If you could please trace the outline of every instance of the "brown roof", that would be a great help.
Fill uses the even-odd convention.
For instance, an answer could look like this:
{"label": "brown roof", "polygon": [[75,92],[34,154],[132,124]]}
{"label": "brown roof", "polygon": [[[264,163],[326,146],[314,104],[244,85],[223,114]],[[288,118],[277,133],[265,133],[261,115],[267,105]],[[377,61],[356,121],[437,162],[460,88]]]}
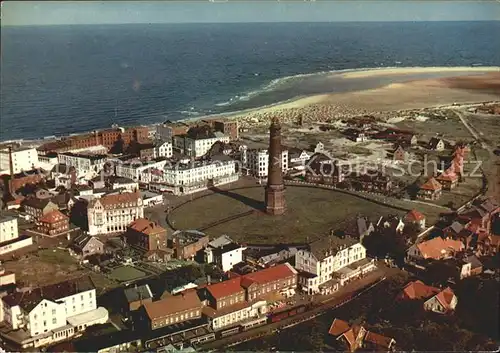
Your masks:
{"label": "brown roof", "polygon": [[152,320],[162,318],[168,316],[172,314],[194,309],[199,308],[201,309],[202,305],[196,291],[185,291],[178,295],[174,295],[160,300],[144,304],[145,309],[148,316]]}
{"label": "brown roof", "polygon": [[232,279],[221,282],[207,286],[206,288],[210,293],[216,300],[238,293],[244,291],[241,285],[241,281],[242,277],[239,277]]}
{"label": "brown roof", "polygon": [[429,286],[425,284],[422,281],[419,280],[408,283],[403,290],[403,295],[407,298],[412,300],[419,299],[426,299],[438,293],[440,289],[433,287]]}
{"label": "brown roof", "polygon": [[255,301],[250,302],[244,301],[243,301],[218,310],[216,310],[212,308],[207,306],[202,309],[203,313],[207,316],[213,318],[215,318],[223,316],[236,311],[244,309],[249,307],[255,303]]}
{"label": "brown roof", "polygon": [[416,245],[419,250],[424,258],[440,259],[446,252],[448,250],[452,250],[456,252],[462,251],[464,249],[464,245],[461,241],[452,239],[447,239],[445,240],[440,237],[436,237],[432,239],[421,243]]}
{"label": "brown roof", "polygon": [[342,334],[350,329],[350,325],[346,321],[339,319],[336,318],[332,323],[328,332],[329,334],[334,336],[338,336]]}
{"label": "brown roof", "polygon": [[271,282],[291,276],[296,275],[297,272],[290,264],[287,263],[275,266],[242,276],[241,285],[246,288],[247,287],[254,283],[264,284],[265,283]]}
{"label": "brown roof", "polygon": [[406,220],[411,221],[420,221],[425,219],[425,217],[423,214],[416,210],[411,210],[410,213],[409,211],[405,217]]}
{"label": "brown roof", "polygon": [[93,207],[97,202],[101,203],[104,208],[108,209],[112,208],[116,206],[121,207],[125,207],[124,204],[128,203],[132,203],[136,204],[141,197],[140,193],[136,191],[131,193],[127,192],[122,193],[118,194],[107,195],[102,197],[98,199],[91,200],[91,207]]}
{"label": "brown roof", "polygon": [[435,178],[431,177],[428,181],[421,186],[420,189],[435,191],[443,189],[442,188],[441,184],[437,181],[436,180]]}
{"label": "brown roof", "polygon": [[388,348],[391,346],[391,342],[395,341],[394,340],[393,338],[384,336],[370,331],[367,331],[364,340],[365,341],[372,343],[379,347]]}
{"label": "brown roof", "polygon": [[448,310],[453,310],[452,306],[451,308],[451,303],[455,295],[454,294],[453,290],[449,287],[447,287],[447,288],[440,292],[436,295],[436,299],[440,302],[443,307]]}
{"label": "brown roof", "polygon": [[69,218],[58,210],[54,210],[44,215],[40,220],[40,222],[48,223],[50,224],[62,221],[67,219]]}
{"label": "brown roof", "polygon": [[77,278],[42,287],[36,288],[30,291],[20,292],[16,292],[3,297],[3,301],[12,307],[17,305],[29,312],[40,303],[41,300],[45,299],[53,301],[85,291],[87,291],[95,288],[94,284],[89,276],[85,276],[83,277]]}
{"label": "brown roof", "polygon": [[436,178],[436,180],[441,181],[454,181],[458,180],[458,177],[456,173],[450,168]]}
{"label": "brown roof", "polygon": [[154,222],[151,221],[145,218],[139,218],[129,225],[129,228],[138,232],[142,233],[146,235],[152,235],[160,233],[166,231],[166,230]]}

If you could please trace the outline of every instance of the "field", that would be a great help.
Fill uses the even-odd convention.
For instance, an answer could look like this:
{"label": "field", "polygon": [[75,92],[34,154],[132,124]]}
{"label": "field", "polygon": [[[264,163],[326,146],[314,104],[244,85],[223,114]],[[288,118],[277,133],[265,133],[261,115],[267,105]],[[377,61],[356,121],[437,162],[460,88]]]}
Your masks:
{"label": "field", "polygon": [[[395,214],[403,215],[405,211],[400,211],[336,191],[317,188],[293,186],[288,186],[286,192],[287,213],[282,216],[271,217],[262,212],[264,204],[264,187],[253,187],[220,192],[194,200],[172,211],[169,218],[177,229],[202,229],[213,224],[204,231],[214,238],[225,233],[237,241],[253,243],[284,243],[312,241],[329,234],[330,230],[343,229],[347,221],[352,220],[358,215],[368,216],[374,222],[382,215]],[[248,215],[219,224],[213,223],[226,218],[254,210]],[[431,211],[435,214],[438,210],[428,206],[415,204],[416,208],[427,214]],[[399,200],[394,200],[400,206],[412,208],[413,203]]]}
{"label": "field", "polygon": [[144,277],[146,274],[143,272],[133,267],[129,266],[121,266],[112,270],[110,274],[109,275],[111,278],[116,280],[120,282],[125,282],[130,281]]}

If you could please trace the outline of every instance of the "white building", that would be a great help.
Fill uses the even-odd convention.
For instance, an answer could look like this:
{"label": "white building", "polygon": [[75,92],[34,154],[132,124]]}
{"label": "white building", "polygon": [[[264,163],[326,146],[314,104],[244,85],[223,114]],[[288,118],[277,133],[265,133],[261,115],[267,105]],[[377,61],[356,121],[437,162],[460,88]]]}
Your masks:
{"label": "white building", "polygon": [[261,325],[267,321],[266,313],[268,312],[267,302],[263,300],[252,303],[248,302],[244,302],[246,305],[242,307],[241,306],[231,311],[227,310],[215,310],[209,306],[203,307],[203,314],[207,317],[210,327],[215,331],[228,327],[234,326],[237,322],[245,321],[245,326],[250,327],[254,325]]}
{"label": "white building", "polygon": [[243,251],[247,248],[233,242],[226,234],[222,236],[213,240],[208,244],[204,251],[204,258],[207,263],[213,263],[219,267],[224,272],[230,271],[233,267],[236,264],[243,261]]}
{"label": "white building", "polygon": [[0,215],[0,256],[20,249],[29,246],[33,244],[33,241],[32,237],[25,235],[19,236],[18,229],[18,219],[14,217]]}
{"label": "white building", "polygon": [[299,273],[299,281],[303,290],[311,294],[320,292],[325,293],[332,289],[336,290],[352,277],[357,274],[358,267],[362,266],[361,270],[369,270],[374,269],[374,263],[366,260],[366,250],[362,244],[353,238],[348,237],[343,239],[334,236],[330,236],[310,244],[309,250],[298,250],[295,256],[295,268],[303,273]]}
{"label": "white building", "polygon": [[12,340],[24,348],[39,347],[70,338],[80,331],[85,330],[88,326],[107,323],[109,313],[103,307],[97,308],[95,288],[89,276],[21,292],[16,292],[2,298],[4,313],[4,322],[13,330],[19,330]]}
{"label": "white building", "polygon": [[112,177],[108,180],[110,185],[113,190],[120,189],[124,189],[128,191],[133,192],[139,190],[139,186],[138,182],[132,179],[124,177]]}
{"label": "white building", "polygon": [[[13,173],[16,174],[25,171],[30,170],[38,166],[38,153],[35,148],[27,147],[12,147],[12,155]],[[4,149],[0,150],[0,172],[3,174],[10,174],[10,160],[8,147]]]}
{"label": "white building", "polygon": [[173,155],[173,146],[170,138],[170,142],[168,141],[160,141],[155,144],[154,149],[153,157],[156,158],[161,158],[159,157],[167,158],[171,158]]}
{"label": "white building", "polygon": [[228,157],[223,160],[180,162],[173,164],[165,165],[164,170],[149,169],[143,178],[149,181],[151,190],[164,191],[172,192],[176,195],[187,194],[204,190],[211,186],[217,186],[237,181],[239,177],[236,168],[236,162]]}
{"label": "white building", "polygon": [[69,167],[73,167],[76,169],[78,176],[85,176],[86,179],[89,180],[94,177],[102,170],[107,159],[107,155],[93,154],[80,154],[68,152],[58,154],[58,159],[60,164],[64,164]]}
{"label": "white building", "polygon": [[230,137],[220,132],[213,132],[209,126],[197,126],[189,129],[185,135],[175,136],[173,138],[173,143],[174,147],[187,156],[196,158],[205,155],[210,149],[215,142],[220,141],[226,143],[230,143]]}
{"label": "white building", "polygon": [[144,217],[144,208],[140,192],[125,192],[116,194],[102,196],[101,198],[93,199],[89,202],[87,210],[88,220],[88,235],[109,234],[121,232],[125,232],[128,225],[137,219]]}
{"label": "white building", "polygon": [[45,170],[52,170],[58,163],[58,157],[57,153],[53,152],[50,152],[44,155],[38,155],[38,167],[39,167]]}
{"label": "white building", "polygon": [[[260,178],[267,177],[268,175],[269,154],[267,149],[247,149],[246,152],[246,156],[247,162],[246,167],[251,175]],[[288,170],[288,150],[284,149],[282,152],[281,165],[283,173],[286,173]]]}
{"label": "white building", "polygon": [[6,242],[11,240],[14,239],[18,238],[18,222],[17,218],[9,216],[0,216],[0,243]]}
{"label": "white building", "polygon": [[150,182],[147,180],[143,180],[144,173],[143,172],[150,168],[154,168],[161,169],[167,164],[167,160],[165,160],[143,162],[139,160],[136,160],[124,163],[122,162],[117,162],[115,171],[116,175],[122,177],[129,178],[135,181],[142,182]]}
{"label": "white building", "polygon": [[164,198],[162,194],[156,193],[149,191],[140,191],[143,201],[144,208],[145,207],[154,207],[152,206],[163,204],[164,200]]}

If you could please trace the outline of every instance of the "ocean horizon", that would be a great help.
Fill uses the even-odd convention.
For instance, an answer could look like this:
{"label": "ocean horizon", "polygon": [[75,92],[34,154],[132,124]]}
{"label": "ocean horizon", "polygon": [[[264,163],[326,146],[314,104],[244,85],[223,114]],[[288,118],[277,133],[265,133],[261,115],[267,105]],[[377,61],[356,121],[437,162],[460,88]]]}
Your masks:
{"label": "ocean horizon", "polygon": [[[114,123],[127,126],[253,109],[309,95],[332,92],[343,92],[373,88],[389,83],[380,77],[357,80],[332,79],[332,73],[392,67],[463,67],[500,66],[500,49],[494,49],[495,33],[500,33],[500,22],[384,22],[199,24],[101,25],[2,27],[1,114],[0,140],[28,139],[82,132],[109,127]],[[410,76],[400,79],[435,77],[435,72]]]}

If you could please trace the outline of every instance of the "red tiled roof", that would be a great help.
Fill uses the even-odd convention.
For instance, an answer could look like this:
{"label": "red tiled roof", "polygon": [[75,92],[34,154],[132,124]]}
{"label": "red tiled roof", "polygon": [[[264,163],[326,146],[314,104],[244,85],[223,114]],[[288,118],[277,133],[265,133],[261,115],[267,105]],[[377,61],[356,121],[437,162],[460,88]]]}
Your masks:
{"label": "red tiled roof", "polygon": [[458,180],[458,176],[457,176],[452,168],[450,168],[436,178],[436,180],[441,181],[448,181],[452,182]]}
{"label": "red tiled roof", "polygon": [[411,221],[420,221],[425,219],[425,217],[423,214],[416,210],[412,210],[405,216],[406,220]]}
{"label": "red tiled roof", "polygon": [[435,191],[441,190],[442,188],[441,184],[438,182],[437,182],[435,178],[431,177],[427,182],[420,187],[420,189]]}
{"label": "red tiled roof", "polygon": [[417,281],[411,282],[406,285],[403,290],[403,296],[407,298],[412,300],[419,299],[426,299],[438,293],[439,293],[439,289],[434,287],[429,286],[418,280]]}
{"label": "red tiled roof", "polygon": [[254,283],[258,283],[261,284],[271,282],[291,276],[296,274],[297,272],[292,266],[287,263],[283,264],[264,269],[256,272],[244,275],[241,280],[241,284],[243,287],[247,287]]}
{"label": "red tiled roof", "polygon": [[166,231],[165,229],[153,222],[145,218],[139,218],[129,225],[129,228],[138,232],[142,233],[146,235],[151,235],[160,233]]}
{"label": "red tiled roof", "polygon": [[419,250],[424,258],[440,259],[445,252],[450,249],[456,252],[462,251],[464,249],[464,245],[460,240],[447,239],[445,240],[440,237],[436,237],[432,239],[421,243],[416,245]]}
{"label": "red tiled roof", "polygon": [[206,288],[210,293],[216,300],[222,298],[244,291],[244,290],[241,286],[241,277],[236,277],[236,278],[228,280],[207,286]]}
{"label": "red tiled roof", "polygon": [[68,218],[67,216],[63,214],[58,210],[54,210],[44,215],[40,220],[40,222],[52,224],[53,223],[59,222],[64,220]]}
{"label": "red tiled roof", "polygon": [[346,321],[339,319],[336,318],[332,323],[328,332],[331,335],[336,337],[344,333],[350,329],[350,326]]}
{"label": "red tiled roof", "polygon": [[443,307],[448,310],[452,310],[454,309],[451,305],[452,301],[454,297],[454,293],[450,287],[447,287],[447,288],[440,292],[436,295],[436,299],[440,302]]}

